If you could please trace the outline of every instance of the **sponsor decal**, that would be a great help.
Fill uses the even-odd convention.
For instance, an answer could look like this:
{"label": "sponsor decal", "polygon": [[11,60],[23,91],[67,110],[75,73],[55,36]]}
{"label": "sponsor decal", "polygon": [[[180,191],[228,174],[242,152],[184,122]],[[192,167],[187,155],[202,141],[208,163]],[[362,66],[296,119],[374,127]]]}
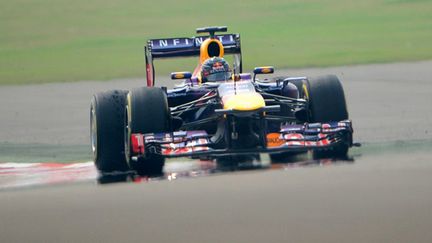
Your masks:
{"label": "sponsor decal", "polygon": [[[153,51],[154,50],[177,49],[197,47],[200,47],[201,45],[204,41],[205,40],[209,38],[209,36],[198,36],[200,37],[186,38],[176,38],[156,39],[150,40],[150,45]],[[234,34],[229,34],[225,35],[216,35],[215,38],[219,39],[222,43],[224,46],[229,45],[235,45],[236,43],[235,39],[236,35]]]}
{"label": "sponsor decal", "polygon": [[282,136],[278,133],[270,133],[266,135],[267,139],[267,147],[271,148],[274,147],[278,147],[282,146],[285,142],[284,140],[280,138]]}

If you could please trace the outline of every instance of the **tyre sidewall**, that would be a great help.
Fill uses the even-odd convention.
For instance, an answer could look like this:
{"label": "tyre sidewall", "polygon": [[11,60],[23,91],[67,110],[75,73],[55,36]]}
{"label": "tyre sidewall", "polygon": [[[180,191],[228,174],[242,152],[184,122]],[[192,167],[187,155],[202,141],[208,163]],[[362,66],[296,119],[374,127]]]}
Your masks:
{"label": "tyre sidewall", "polygon": [[125,171],[128,169],[124,156],[123,131],[124,111],[126,91],[120,90],[112,90],[95,94],[92,99],[90,113],[90,136],[95,138],[91,138],[92,144],[93,159],[97,168],[102,172]]}

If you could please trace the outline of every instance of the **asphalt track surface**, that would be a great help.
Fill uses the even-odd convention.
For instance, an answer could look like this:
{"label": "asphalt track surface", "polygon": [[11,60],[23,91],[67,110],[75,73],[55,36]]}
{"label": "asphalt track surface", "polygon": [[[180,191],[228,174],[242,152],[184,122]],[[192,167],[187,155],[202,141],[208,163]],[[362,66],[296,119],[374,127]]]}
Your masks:
{"label": "asphalt track surface", "polygon": [[[432,242],[432,144],[432,61],[419,62],[308,69],[284,70],[283,74],[312,76],[332,73],[338,75],[343,82],[351,118],[354,122],[355,140],[364,143],[365,147],[351,150],[352,161],[322,161],[306,166],[282,166],[278,169],[248,170],[173,180],[158,180],[147,183],[122,183],[100,186],[93,182],[0,191],[0,242],[252,242]],[[137,87],[143,80],[121,80],[109,82],[90,82],[1,87],[0,92],[0,111],[1,117],[0,142],[19,145],[39,143],[66,146],[88,144],[88,106],[92,93],[102,90]]]}

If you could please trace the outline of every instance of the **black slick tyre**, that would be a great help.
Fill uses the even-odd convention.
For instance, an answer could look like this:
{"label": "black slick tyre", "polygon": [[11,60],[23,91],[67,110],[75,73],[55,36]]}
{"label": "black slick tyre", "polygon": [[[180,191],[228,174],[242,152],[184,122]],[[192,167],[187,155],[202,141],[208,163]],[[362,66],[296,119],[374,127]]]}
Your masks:
{"label": "black slick tyre", "polygon": [[[348,119],[348,112],[343,88],[341,83],[335,75],[327,75],[309,79],[307,82],[306,96],[309,102],[309,122],[319,122],[321,123],[339,121]],[[332,157],[346,157],[350,144],[351,138],[346,138],[346,143],[343,143],[336,147],[330,150],[320,151],[314,151],[313,156],[315,158]]]}
{"label": "black slick tyre", "polygon": [[166,95],[162,89],[154,87],[142,87],[131,90],[127,95],[125,125],[125,155],[126,160],[132,169],[136,170],[138,174],[149,176],[157,176],[162,174],[165,158],[158,154],[148,154],[143,158],[136,160],[132,160],[131,155],[131,134],[136,133],[144,134],[147,133],[154,133],[171,132],[171,118]]}
{"label": "black slick tyre", "polygon": [[123,127],[125,110],[126,91],[120,90],[111,90],[113,91],[101,92],[94,95],[91,102],[90,113],[90,130],[91,146],[95,165],[101,173],[118,171],[123,172],[129,169],[125,160],[124,151],[124,131]]}
{"label": "black slick tyre", "polygon": [[315,78],[312,78],[307,81],[307,96],[309,100],[310,118],[310,122],[322,122],[339,121],[348,119],[348,113],[345,98],[344,91],[341,83],[338,78],[334,75],[328,75]]}

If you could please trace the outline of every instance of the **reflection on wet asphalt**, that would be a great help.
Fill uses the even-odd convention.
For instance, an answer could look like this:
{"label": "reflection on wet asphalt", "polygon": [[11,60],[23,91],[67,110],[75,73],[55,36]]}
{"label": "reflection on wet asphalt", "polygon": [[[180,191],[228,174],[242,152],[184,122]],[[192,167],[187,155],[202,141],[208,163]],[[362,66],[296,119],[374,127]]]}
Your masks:
{"label": "reflection on wet asphalt", "polygon": [[133,172],[125,173],[119,173],[99,174],[97,180],[99,184],[104,184],[124,182],[132,182],[136,183],[165,180],[171,181],[183,178],[194,178],[225,173],[229,173],[243,171],[252,171],[267,170],[271,169],[276,170],[286,170],[294,168],[316,166],[329,166],[337,164],[345,164],[354,163],[354,157],[340,158],[333,158],[313,160],[306,154],[291,157],[290,159],[283,162],[276,163],[272,163],[267,159],[242,162],[231,161],[231,163],[222,163],[215,161],[198,160],[178,161],[171,161],[165,164],[165,172],[163,175],[150,177],[137,175]]}
{"label": "reflection on wet asphalt", "polygon": [[196,178],[213,175],[250,171],[283,170],[289,170],[293,168],[297,168],[327,166],[351,164],[355,161],[361,161],[358,163],[370,167],[377,164],[363,164],[363,157],[389,156],[429,151],[432,144],[432,140],[419,140],[417,141],[401,141],[385,143],[379,143],[363,144],[361,148],[352,148],[349,154],[350,158],[327,159],[313,160],[311,154],[300,154],[295,156],[291,156],[283,162],[277,163],[271,163],[268,155],[262,154],[260,161],[254,160],[254,161],[238,163],[217,163],[216,161],[183,159],[170,159],[166,162],[163,175],[154,177],[139,176],[133,173],[116,174],[116,173],[100,175],[94,166],[93,162],[75,163],[0,163],[0,190],[13,190],[19,188],[26,188],[38,186],[44,186],[75,183],[79,182],[84,183],[91,183],[104,184],[122,182],[133,182],[137,183],[166,180],[171,181],[183,178]]}
{"label": "reflection on wet asphalt", "polygon": [[61,185],[80,182],[83,183],[96,182],[99,184],[104,184],[124,182],[130,182],[137,183],[166,180],[171,181],[183,178],[196,178],[213,175],[243,171],[263,171],[271,169],[285,170],[293,168],[315,166],[326,166],[330,165],[351,163],[355,160],[351,158],[312,160],[310,155],[304,154],[290,157],[290,159],[280,163],[270,163],[269,157],[265,155],[261,156],[261,160],[254,159],[250,161],[242,162],[234,161],[198,160],[185,160],[173,159],[167,160],[164,170],[164,174],[150,177],[138,175],[133,172],[100,174],[91,162],[69,164],[53,163],[0,163],[0,190],[6,190],[39,186]]}
{"label": "reflection on wet asphalt", "polygon": [[41,186],[89,181],[93,181],[97,176],[97,172],[92,162],[86,162],[84,163],[75,163],[71,164],[57,163],[0,163],[0,190],[8,189],[25,188],[37,186]]}

